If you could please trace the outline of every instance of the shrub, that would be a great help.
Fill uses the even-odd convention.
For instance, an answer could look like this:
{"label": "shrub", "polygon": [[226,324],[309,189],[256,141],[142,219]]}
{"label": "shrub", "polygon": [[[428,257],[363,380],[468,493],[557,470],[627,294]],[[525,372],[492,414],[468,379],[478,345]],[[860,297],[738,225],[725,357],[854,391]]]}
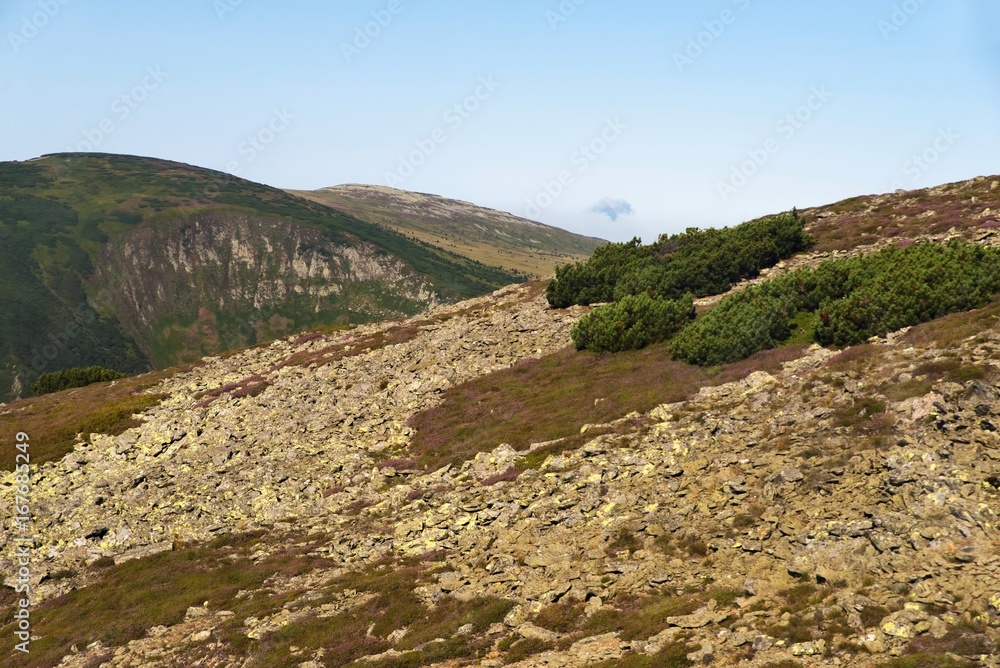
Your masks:
{"label": "shrub", "polygon": [[598,249],[588,261],[559,267],[555,279],[547,288],[547,297],[551,305],[558,308],[619,300],[630,295],[646,294],[670,300],[679,298],[689,292],[698,295],[720,294],[742,279],[754,277],[762,270],[809,247],[812,242],[804,230],[804,222],[793,209],[792,213],[749,222],[733,228],[701,230],[692,228],[681,234],[661,237],[653,244],[642,246],[637,238],[628,243],[610,244]]}
{"label": "shrub", "polygon": [[55,372],[40,375],[31,388],[34,395],[40,396],[68,389],[82,387],[96,383],[110,381],[124,378],[125,374],[99,366],[66,369]]}
{"label": "shrub", "polygon": [[[793,320],[812,322],[812,339],[824,345],[848,346],[952,313],[986,306],[1000,290],[1000,251],[954,241],[946,245],[924,242],[903,248],[891,247],[871,256],[828,261],[815,268],[796,271],[723,299],[717,307],[685,329],[669,345],[674,358],[698,365],[715,365],[741,360],[759,351],[778,346],[791,335]],[[816,313],[811,321],[801,316]]]}
{"label": "shrub", "polygon": [[635,269],[651,256],[652,248],[648,246],[643,246],[637,237],[625,243],[611,243],[597,249],[587,261],[558,267],[556,271],[556,279],[549,284],[546,290],[546,296],[552,307],[565,308],[575,304],[586,304],[608,302],[613,299],[615,287],[626,274]]}
{"label": "shrub", "polygon": [[689,294],[678,300],[669,301],[643,294],[627,296],[617,303],[599,308],[586,315],[573,327],[571,335],[578,350],[589,349],[596,352],[611,351],[638,350],[651,344],[666,340],[682,329],[685,324],[694,317],[693,297]]}
{"label": "shrub", "polygon": [[671,343],[670,350],[675,359],[703,366],[716,366],[744,359],[760,351],[774,348],[791,334],[790,318],[794,313],[793,307],[785,300],[769,295],[763,289],[751,288],[722,301],[718,306],[681,332]]}

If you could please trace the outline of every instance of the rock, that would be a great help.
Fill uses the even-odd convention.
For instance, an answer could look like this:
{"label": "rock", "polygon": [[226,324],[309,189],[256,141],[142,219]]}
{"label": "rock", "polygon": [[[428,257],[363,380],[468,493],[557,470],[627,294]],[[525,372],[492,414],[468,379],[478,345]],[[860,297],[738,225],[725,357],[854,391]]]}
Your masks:
{"label": "rock", "polygon": [[885,653],[888,649],[884,635],[880,633],[872,633],[863,637],[861,643],[867,651],[874,655]]}
{"label": "rock", "polygon": [[816,572],[816,565],[814,560],[810,557],[804,555],[793,557],[787,564],[787,570],[789,574],[796,577],[812,575]]}
{"label": "rock", "polygon": [[524,638],[538,640],[544,642],[552,642],[560,638],[559,634],[535,625],[531,623],[526,622],[517,627],[515,631]]}
{"label": "rock", "polygon": [[789,652],[794,656],[814,656],[823,654],[826,649],[826,641],[821,639],[820,640],[794,644],[789,647]]}
{"label": "rock", "polygon": [[804,479],[804,474],[799,469],[793,468],[780,471],[779,476],[780,481],[787,483],[795,483]]}
{"label": "rock", "polygon": [[706,664],[711,663],[712,658],[715,649],[713,644],[709,641],[702,641],[700,650],[687,654],[686,658],[696,664]]}
{"label": "rock", "polygon": [[580,639],[569,648],[568,655],[579,665],[589,665],[589,664],[615,660],[621,658],[624,653],[621,642],[618,638],[617,632]]}
{"label": "rock", "polygon": [[723,621],[729,616],[724,613],[716,613],[708,607],[704,607],[691,614],[682,616],[666,617],[665,622],[670,625],[685,629],[694,629],[701,628],[709,624]]}
{"label": "rock", "polygon": [[185,620],[188,621],[195,619],[201,618],[209,615],[209,611],[206,607],[202,606],[198,606],[194,607],[189,607],[186,612],[185,616]]}

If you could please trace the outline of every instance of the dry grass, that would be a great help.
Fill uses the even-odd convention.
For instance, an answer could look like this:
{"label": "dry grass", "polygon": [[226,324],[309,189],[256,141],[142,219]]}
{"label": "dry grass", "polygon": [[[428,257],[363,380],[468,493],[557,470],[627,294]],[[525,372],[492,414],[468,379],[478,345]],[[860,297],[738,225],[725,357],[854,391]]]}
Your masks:
{"label": "dry grass", "polygon": [[[251,657],[249,666],[265,668],[293,668],[306,660],[302,657],[323,649],[326,665],[352,666],[362,657],[383,652],[394,646],[386,638],[396,630],[408,629],[407,633],[394,647],[400,651],[419,650],[401,658],[363,664],[383,668],[426,665],[452,659],[468,660],[483,656],[493,643],[484,633],[491,625],[502,620],[515,604],[495,598],[480,598],[464,602],[448,597],[442,599],[430,609],[412,592],[416,587],[433,581],[431,564],[416,560],[398,561],[392,560],[339,578],[326,588],[327,597],[351,590],[368,595],[365,601],[342,613],[326,618],[309,616],[285,626],[256,643],[250,643],[241,649]],[[457,634],[459,628],[472,624],[472,634]],[[241,642],[238,629],[232,628],[232,641]],[[327,599],[319,597],[311,605],[320,606]],[[292,653],[292,647],[302,648],[302,652]]]}
{"label": "dry grass", "polygon": [[[314,544],[291,536],[273,537],[258,533],[226,536],[199,546],[179,545],[177,550],[103,569],[94,583],[43,603],[34,612],[34,632],[42,638],[33,643],[28,657],[13,652],[12,625],[0,628],[0,652],[5,658],[4,667],[48,668],[57,665],[73,644],[81,647],[98,640],[111,648],[145,636],[149,628],[159,625],[172,625],[182,621],[188,608],[206,602],[215,610],[228,609],[238,613],[240,620],[258,611],[259,601],[237,601],[238,591],[261,588],[269,578],[291,576],[333,566],[332,562],[307,555]],[[280,540],[289,547],[277,551],[271,558],[253,562],[248,557],[265,538]],[[267,605],[280,607],[284,600],[280,596],[267,599]]]}
{"label": "dry grass", "polygon": [[194,408],[202,408],[206,407],[222,396],[227,394],[234,398],[255,397],[263,393],[273,383],[259,375],[254,375],[240,381],[222,386],[213,390],[200,392],[194,395],[194,399],[199,399]]}
{"label": "dry grass", "polygon": [[613,632],[618,632],[623,640],[647,639],[668,627],[667,618],[691,614],[703,605],[702,597],[694,595],[676,595],[666,594],[661,596],[655,596],[615,601],[613,606],[606,606],[581,623],[581,630],[588,636]]}
{"label": "dry grass", "polygon": [[980,181],[951,184],[940,193],[933,193],[928,189],[889,195],[879,204],[870,196],[852,198],[835,204],[803,211],[808,230],[817,240],[816,251],[846,250],[889,238],[897,238],[902,243],[917,236],[947,233],[952,227],[965,230],[986,229],[997,225],[996,217],[982,217],[981,212],[988,207],[995,210],[1000,204],[1000,191],[991,190],[991,183],[995,177]]}
{"label": "dry grass", "polygon": [[[536,443],[579,437],[583,425],[613,422],[634,411],[645,412],[661,404],[681,401],[697,393],[699,389],[738,380],[757,370],[778,371],[783,362],[800,357],[804,347],[798,346],[763,352],[746,360],[717,369],[706,369],[673,361],[662,344],[639,351],[601,355],[568,348],[540,359],[528,359],[508,369],[449,388],[441,404],[414,416],[409,423],[417,431],[407,454],[431,469],[448,464],[457,464],[505,442],[522,451]],[[574,440],[574,447],[592,439],[594,433]],[[551,449],[546,455],[567,449],[570,444]]]}
{"label": "dry grass", "polygon": [[[117,435],[141,423],[132,416],[159,404],[166,396],[142,394],[174,373],[187,370],[192,367],[183,367],[120,380],[67,390],[13,403],[0,409],[0,431],[11,435],[22,430],[30,436],[30,452],[32,465],[58,460],[73,450],[79,433],[86,440],[94,433]],[[4,470],[14,469],[14,448],[4,451],[2,466]]]}
{"label": "dry grass", "polygon": [[616,659],[594,664],[592,668],[687,668],[695,665],[693,661],[686,658],[688,654],[698,651],[698,647],[682,640],[666,644],[660,651],[653,655],[639,654],[632,654]]}
{"label": "dry grass", "polygon": [[934,345],[942,349],[948,349],[970,338],[981,335],[985,332],[996,331],[1000,325],[1000,297],[989,305],[981,309],[948,315],[933,321],[913,327],[903,338],[903,343],[920,347],[929,347]]}

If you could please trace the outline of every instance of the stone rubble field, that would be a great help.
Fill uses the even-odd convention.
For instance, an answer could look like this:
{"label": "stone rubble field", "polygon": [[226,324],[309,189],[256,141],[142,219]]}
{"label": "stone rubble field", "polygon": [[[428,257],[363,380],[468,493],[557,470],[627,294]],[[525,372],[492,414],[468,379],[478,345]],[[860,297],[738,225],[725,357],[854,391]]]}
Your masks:
{"label": "stone rubble field", "polygon": [[[992,376],[932,382],[920,395],[894,401],[884,397],[885,387],[919,385],[922,370],[939,367],[993,369],[1000,358],[1000,329],[996,323],[948,348],[908,340],[905,331],[868,345],[857,359],[814,346],[773,374],[760,372],[608,425],[586,425],[584,445],[521,467],[530,455],[501,443],[461,465],[430,471],[381,464],[406,455],[411,416],[439,404],[447,388],[567,347],[570,327],[586,309],[553,312],[535,286],[514,287],[403,322],[361,326],[343,333],[298,337],[207,361],[151,390],[169,397],[143,416],[143,425],[116,437],[97,437],[57,463],[44,464],[32,482],[40,598],[50,599],[89,582],[85,564],[108,556],[120,563],[171,550],[177,543],[257,530],[326,536],[314,552],[336,565],[270,584],[270,589],[313,590],[348,572],[390,559],[440,553],[434,580],[415,589],[426,605],[493,597],[514,603],[508,614],[481,633],[494,649],[474,665],[503,666],[502,643],[529,638],[548,648],[511,665],[522,667],[608,665],[683,642],[690,661],[714,665],[878,666],[921,642],[929,650],[996,666],[1000,628],[1000,389]],[[80,668],[102,655],[110,666],[188,666],[192,656],[216,657],[195,665],[246,666],[213,633],[232,613],[195,607],[180,624],[152,629],[148,636],[113,650],[94,645],[67,656],[60,666]],[[268,615],[238,620],[248,638],[258,639],[302,617],[357,608],[367,596],[351,593],[315,606],[306,593]],[[601,629],[599,620],[630,614],[624,601],[670,595],[681,603],[644,636]],[[595,624],[554,631],[538,621],[554,605]],[[0,534],[0,571],[13,573],[8,533]],[[336,665],[303,651],[303,668]],[[371,657],[372,665],[404,655],[391,649]],[[55,581],[45,577],[63,568],[84,573]],[[264,541],[254,559],[263,559],[274,548]],[[882,402],[868,414],[851,408]],[[0,512],[12,515],[6,494]]]}

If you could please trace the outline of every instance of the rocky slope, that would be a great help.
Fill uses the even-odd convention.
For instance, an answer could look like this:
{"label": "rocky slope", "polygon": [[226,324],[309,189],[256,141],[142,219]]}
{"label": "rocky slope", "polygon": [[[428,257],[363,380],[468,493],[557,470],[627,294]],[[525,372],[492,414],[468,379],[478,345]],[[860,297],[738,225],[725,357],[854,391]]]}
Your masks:
{"label": "rocky slope", "polygon": [[347,184],[313,191],[289,191],[295,194],[373,223],[387,226],[401,233],[480,261],[488,265],[506,267],[539,277],[551,274],[558,265],[588,257],[604,241],[579,235],[500,211],[476,206],[467,202],[427,194],[404,191],[381,186]]}
{"label": "rocky slope", "polygon": [[[441,402],[458,385],[559,351],[582,310],[550,311],[538,285],[528,284],[439,309],[413,319],[278,341],[176,373],[151,390],[168,398],[142,416],[143,424],[117,437],[96,437],[62,460],[43,465],[32,480],[37,644],[46,654],[15,658],[11,665],[110,666],[521,666],[642,666],[711,664],[722,666],[996,666],[1000,627],[1000,435],[1000,301],[978,312],[955,315],[840,353],[816,347],[784,350],[784,362],[658,407],[518,452],[500,441],[457,465],[418,467],[411,418]],[[73,625],[146,589],[163,600],[143,603],[127,633],[115,619]],[[6,526],[0,572],[13,573],[13,527]],[[188,574],[193,563],[213,574],[207,581]],[[0,513],[12,517],[10,493],[3,493]],[[12,490],[14,476],[5,473],[0,489]],[[171,574],[157,590],[158,568]]]}

